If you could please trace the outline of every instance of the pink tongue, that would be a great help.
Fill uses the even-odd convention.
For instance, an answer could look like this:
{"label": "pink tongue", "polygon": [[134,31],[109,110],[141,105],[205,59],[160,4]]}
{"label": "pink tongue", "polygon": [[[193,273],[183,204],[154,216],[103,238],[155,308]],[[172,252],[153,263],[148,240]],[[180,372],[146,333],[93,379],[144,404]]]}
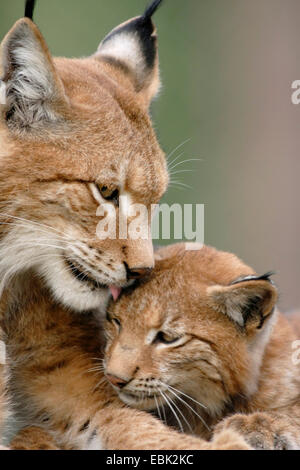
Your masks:
{"label": "pink tongue", "polygon": [[109,289],[114,300],[115,302],[119,297],[121,293],[122,289],[122,288],[115,286],[110,286]]}

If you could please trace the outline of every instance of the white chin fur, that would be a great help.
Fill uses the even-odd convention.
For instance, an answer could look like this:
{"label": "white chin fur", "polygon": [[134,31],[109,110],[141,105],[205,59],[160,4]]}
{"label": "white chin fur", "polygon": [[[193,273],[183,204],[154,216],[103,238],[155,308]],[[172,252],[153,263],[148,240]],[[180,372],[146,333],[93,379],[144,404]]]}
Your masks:
{"label": "white chin fur", "polygon": [[136,409],[148,411],[151,411],[156,409],[156,403],[154,399],[152,398],[139,399],[132,397],[129,395],[125,393],[121,392],[119,392],[119,397],[123,403],[124,403],[129,406]]}
{"label": "white chin fur", "polygon": [[63,259],[58,262],[49,269],[46,262],[37,267],[38,272],[44,279],[51,290],[56,300],[68,308],[70,308],[80,312],[90,310],[99,309],[104,311],[106,307],[110,294],[108,288],[103,288],[92,290],[87,283],[77,280],[74,276],[65,266]]}

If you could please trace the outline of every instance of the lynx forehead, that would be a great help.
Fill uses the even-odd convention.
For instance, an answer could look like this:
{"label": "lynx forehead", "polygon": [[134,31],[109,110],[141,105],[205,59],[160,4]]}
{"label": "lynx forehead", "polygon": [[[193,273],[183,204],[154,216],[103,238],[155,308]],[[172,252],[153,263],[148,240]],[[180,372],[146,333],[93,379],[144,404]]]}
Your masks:
{"label": "lynx forehead", "polygon": [[33,270],[44,279],[54,298],[65,305],[80,310],[92,309],[104,304],[108,297],[108,286],[115,293],[133,279],[152,269],[154,262],[151,240],[99,240],[95,231],[100,218],[95,215],[100,204],[110,202],[119,210],[118,197],[124,194],[129,195],[132,202],[149,206],[158,202],[168,186],[168,173],[164,154],[159,146],[149,118],[148,108],[160,85],[156,32],[151,17],[160,2],[156,1],[142,16],[130,20],[116,28],[101,42],[94,55],[81,59],[52,58],[39,29],[28,17],[19,20],[4,39],[1,46],[0,163],[0,263],[1,291],[18,272]]}

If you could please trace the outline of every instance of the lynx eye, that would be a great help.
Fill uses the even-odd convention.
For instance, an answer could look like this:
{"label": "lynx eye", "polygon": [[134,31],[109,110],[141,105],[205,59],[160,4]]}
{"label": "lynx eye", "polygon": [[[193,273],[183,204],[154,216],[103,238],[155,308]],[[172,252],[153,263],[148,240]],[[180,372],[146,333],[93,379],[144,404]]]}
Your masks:
{"label": "lynx eye", "polygon": [[116,318],[112,318],[111,321],[116,325],[119,327],[121,327],[121,323],[120,320],[119,320]]}
{"label": "lynx eye", "polygon": [[110,321],[116,328],[118,332],[119,334],[121,330],[121,322],[116,318],[112,318]]}
{"label": "lynx eye", "polygon": [[181,336],[177,337],[171,336],[171,335],[161,331],[159,331],[156,336],[154,342],[157,343],[168,344],[172,344],[180,341],[183,337]]}
{"label": "lynx eye", "polygon": [[121,329],[121,323],[119,319],[115,317],[112,317],[108,311],[106,313],[106,320],[111,323],[112,323],[119,329]]}
{"label": "lynx eye", "polygon": [[101,195],[105,200],[114,202],[118,207],[119,204],[119,189],[117,188],[109,188],[108,186],[99,184],[98,183],[97,187]]}

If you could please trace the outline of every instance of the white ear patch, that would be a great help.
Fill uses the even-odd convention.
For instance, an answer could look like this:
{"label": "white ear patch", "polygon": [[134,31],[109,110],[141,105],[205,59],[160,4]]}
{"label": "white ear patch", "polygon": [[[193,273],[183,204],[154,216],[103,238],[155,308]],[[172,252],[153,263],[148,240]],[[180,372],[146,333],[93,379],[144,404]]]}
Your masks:
{"label": "white ear patch", "polygon": [[102,56],[111,57],[118,61],[122,62],[132,70],[139,74],[141,79],[141,75],[144,73],[145,65],[145,61],[141,49],[141,45],[137,36],[133,33],[124,31],[114,35],[109,38],[99,45],[99,50]]}
{"label": "white ear patch", "polygon": [[53,93],[53,85],[49,71],[49,66],[40,46],[34,38],[28,35],[23,41],[19,40],[15,45],[12,55],[17,65],[17,69],[13,76],[19,87],[19,91],[26,98],[34,101],[40,99],[48,99]]}
{"label": "white ear patch", "polygon": [[243,289],[241,289],[237,292],[232,291],[231,293],[227,293],[226,288],[222,288],[221,286],[212,286],[207,288],[207,293],[213,297],[214,301],[214,308],[227,316],[237,323],[237,324],[242,327],[246,324],[240,307],[247,303],[248,298],[247,291],[243,291]]}
{"label": "white ear patch", "polygon": [[13,74],[6,87],[6,93],[7,99],[6,104],[14,106],[15,114],[15,120],[24,122],[28,124],[45,119],[52,122],[56,117],[49,104],[55,93],[53,80],[49,66],[41,48],[35,39],[28,35],[23,41],[19,40],[14,44],[14,48],[11,53],[14,60],[17,66]]}
{"label": "white ear patch", "polygon": [[0,103],[7,106],[6,117],[7,122],[23,128],[31,126],[42,121],[50,122],[61,120],[55,110],[58,103],[60,105],[65,98],[62,85],[56,72],[45,43],[39,32],[34,24],[25,19],[20,19],[7,36],[2,45],[2,62],[1,67],[3,74],[0,91]]}
{"label": "white ear patch", "polygon": [[6,363],[6,350],[5,343],[2,341],[0,341],[0,365],[5,365]]}
{"label": "white ear patch", "polygon": [[123,73],[130,72],[129,75],[135,90],[143,96],[147,105],[158,92],[160,85],[159,74],[158,51],[156,30],[154,25],[151,20],[151,15],[155,9],[148,9],[144,16],[136,17],[120,25],[107,35],[101,43],[95,56],[109,63],[109,62]]}
{"label": "white ear patch", "polygon": [[5,105],[6,103],[6,86],[4,82],[2,81],[0,81],[0,105]]}

